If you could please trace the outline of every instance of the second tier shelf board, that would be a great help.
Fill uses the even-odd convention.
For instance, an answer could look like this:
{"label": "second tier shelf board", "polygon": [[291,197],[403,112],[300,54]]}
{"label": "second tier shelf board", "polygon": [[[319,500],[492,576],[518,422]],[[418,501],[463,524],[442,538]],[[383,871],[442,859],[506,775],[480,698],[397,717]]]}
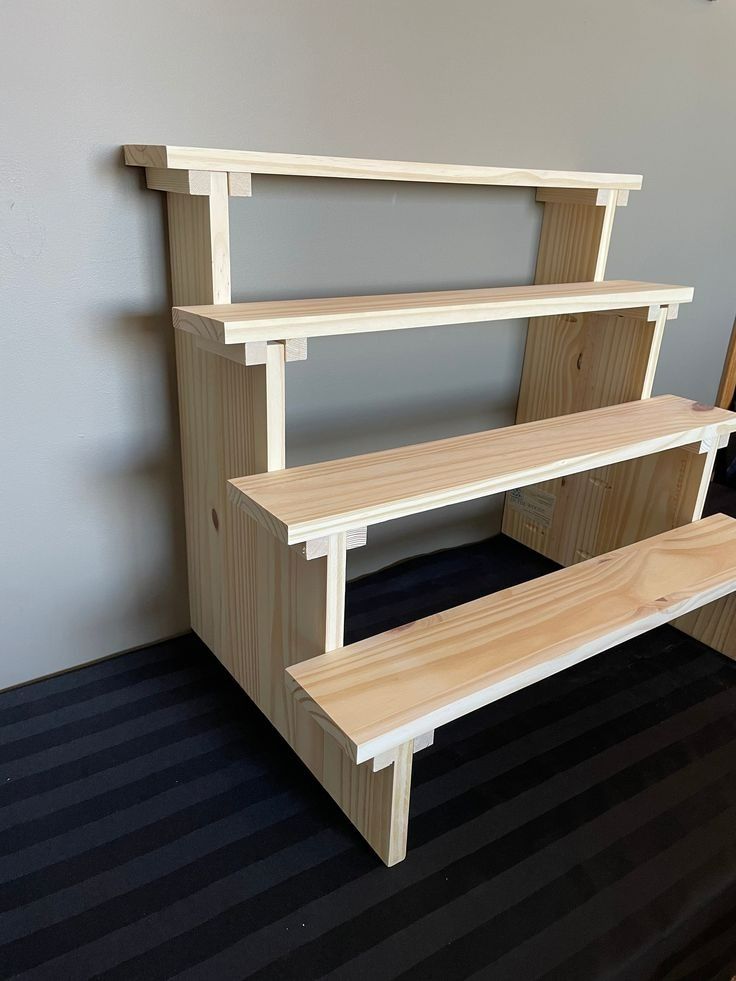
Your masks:
{"label": "second tier shelf board", "polygon": [[174,324],[178,328],[223,344],[315,337],[444,325],[620,310],[630,310],[630,316],[655,320],[658,306],[672,307],[671,315],[676,314],[678,304],[692,301],[693,289],[688,287],[620,280],[605,282],[521,286],[436,292],[336,297],[317,299],[251,302],[174,308]]}

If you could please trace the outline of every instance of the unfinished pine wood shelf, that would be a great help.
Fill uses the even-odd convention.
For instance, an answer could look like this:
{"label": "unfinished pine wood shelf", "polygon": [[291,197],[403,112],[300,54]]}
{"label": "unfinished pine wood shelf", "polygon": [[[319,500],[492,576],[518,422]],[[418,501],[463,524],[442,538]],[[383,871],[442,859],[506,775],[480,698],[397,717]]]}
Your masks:
{"label": "unfinished pine wood shelf", "polygon": [[693,288],[626,281],[524,286],[454,291],[326,298],[322,299],[257,302],[174,308],[174,326],[197,336],[226,345],[243,343],[284,341],[290,338],[304,338],[401,329],[607,311],[628,310],[631,317],[655,321],[661,305],[668,307],[668,320],[676,316],[679,303],[691,302]]}
{"label": "unfinished pine wood shelf", "polygon": [[230,481],[233,501],[285,543],[294,544],[526,486],[543,478],[561,477],[695,443],[701,453],[723,446],[736,425],[732,412],[672,396],[662,396],[541,421],[242,478]]}
{"label": "unfinished pine wood shelf", "polygon": [[[694,297],[691,287],[604,279],[615,213],[643,183],[639,175],[387,161],[151,145],[125,146],[125,163],[145,168],[147,187],[167,194],[192,627],[234,676],[385,862],[391,866],[405,857],[413,754],[432,743],[436,727],[666,620],[735,657],[736,522],[722,516],[699,521],[717,449],[736,428],[736,414],[673,396],[649,397],[668,322]],[[544,212],[534,284],[499,288],[232,304],[230,282],[229,197],[252,195],[259,175],[533,187]],[[307,338],[528,318],[527,341],[515,426],[285,471],[286,374],[307,357]],[[365,544],[369,527],[377,523],[506,491],[503,531],[565,566],[562,571],[346,648],[343,644],[346,551]]]}
{"label": "unfinished pine wood shelf", "polygon": [[508,589],[309,660],[288,669],[297,703],[337,740],[357,764],[370,760],[382,767],[406,742],[595,654],[733,592],[736,585],[736,519],[718,514]]}

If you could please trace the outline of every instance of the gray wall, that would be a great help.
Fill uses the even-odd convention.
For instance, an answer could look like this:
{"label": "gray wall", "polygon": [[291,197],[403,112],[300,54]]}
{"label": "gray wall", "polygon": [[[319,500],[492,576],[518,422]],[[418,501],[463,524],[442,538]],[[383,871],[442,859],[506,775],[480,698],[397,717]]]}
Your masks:
{"label": "gray wall", "polygon": [[[3,317],[0,404],[3,419],[0,482],[0,687],[176,633],[187,627],[183,535],[162,196],[143,189],[141,172],[121,167],[120,143],[149,142],[490,164],[643,172],[646,186],[618,216],[608,275],[695,285],[696,301],[669,327],[655,388],[713,399],[733,314],[736,5],[728,0],[506,0],[300,0],[124,0],[4,2],[0,21],[0,279]],[[233,202],[234,297],[255,298],[476,286],[529,281],[540,217],[530,191],[260,178],[253,199]],[[313,341],[308,362],[289,366],[289,464],[509,423],[512,419],[525,330],[519,323]],[[353,573],[414,553],[489,534],[499,526],[497,506],[462,507],[371,531],[369,548],[353,555]]]}

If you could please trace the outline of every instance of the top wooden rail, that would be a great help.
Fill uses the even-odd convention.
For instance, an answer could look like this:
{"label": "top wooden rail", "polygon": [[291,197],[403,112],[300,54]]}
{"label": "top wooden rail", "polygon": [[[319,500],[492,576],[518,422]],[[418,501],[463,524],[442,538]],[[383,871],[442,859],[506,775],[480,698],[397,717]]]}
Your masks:
{"label": "top wooden rail", "polygon": [[482,289],[254,302],[173,308],[174,323],[177,328],[223,344],[268,341],[431,326],[492,321],[667,306],[669,316],[675,315],[677,304],[692,301],[693,287],[620,280],[578,283],[531,285]]}
{"label": "top wooden rail", "polygon": [[230,496],[234,502],[288,544],[296,544],[460,502],[477,499],[560,476],[565,476],[693,443],[717,445],[722,435],[736,430],[736,413],[668,395],[503,428],[279,471],[244,476],[230,481]]}
{"label": "top wooden rail", "polygon": [[126,165],[160,169],[220,171],[239,173],[439,183],[562,188],[637,190],[641,188],[643,176],[634,174],[595,173],[411,162],[265,152],[198,148],[162,145],[124,145]]}

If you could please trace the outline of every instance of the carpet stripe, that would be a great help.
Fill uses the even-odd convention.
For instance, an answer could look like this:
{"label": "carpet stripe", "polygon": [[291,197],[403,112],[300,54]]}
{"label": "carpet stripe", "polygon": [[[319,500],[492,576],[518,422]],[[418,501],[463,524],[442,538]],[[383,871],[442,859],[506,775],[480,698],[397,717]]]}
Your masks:
{"label": "carpet stripe", "polygon": [[[704,981],[732,955],[729,928],[736,901],[735,788],[736,665],[666,625],[440,729],[433,747],[416,757],[408,859],[386,870],[226,672],[191,635],[0,695],[0,872],[0,974],[36,981],[89,981],[91,977],[236,981],[246,978],[319,978],[470,977],[531,981],[546,972],[550,981]],[[348,636],[353,640],[547,572],[553,565],[507,539],[500,538],[414,560],[351,584],[348,593]]]}
{"label": "carpet stripe", "polygon": [[[485,918],[492,902],[499,910],[526,897],[542,883],[568,869],[571,840],[580,830],[576,829],[548,846],[525,857],[508,871],[482,883],[476,890],[465,892],[457,904],[445,904],[432,913],[409,924],[403,916],[399,929],[355,958],[349,933],[343,934],[348,961],[336,970],[353,976],[382,978],[392,971],[404,969],[423,957],[422,937],[430,936],[438,948],[471,929],[474,920]],[[312,958],[320,958],[320,950],[333,946],[324,935],[338,922],[343,924],[364,914],[385,897],[387,882],[379,869],[348,887],[344,887],[300,909],[277,923],[226,948],[216,959],[208,960],[200,971],[187,971],[184,976],[192,981],[234,973],[238,962],[248,964],[251,972],[278,960],[277,968],[272,968],[273,977],[303,969],[306,975],[319,972],[305,945],[312,942]],[[724,770],[724,763],[730,763],[731,745],[708,756],[707,767],[695,763],[690,772],[678,771],[627,801],[612,807],[597,819],[584,825],[585,841],[577,845],[575,853],[578,858],[583,848],[594,854],[603,840],[613,841],[654,814],[657,806],[664,810],[692,794],[693,780],[705,783]],[[491,830],[486,826],[453,845],[446,839],[436,842],[434,868],[443,872],[458,854],[465,854],[478,842],[500,837],[497,825]],[[429,845],[423,851],[391,886],[398,891],[426,877]],[[520,807],[507,817],[507,829],[519,822]],[[278,958],[277,950],[288,947]]]}
{"label": "carpet stripe", "polygon": [[[238,904],[185,937],[165,942],[156,952],[148,951],[145,959],[150,963],[155,955],[157,968],[163,977],[176,972],[196,960],[216,952],[224,943],[236,940],[245,922],[251,932],[283,916],[285,911],[304,905],[313,898],[331,892],[340,881],[364,874],[363,853],[350,853],[299,876],[298,885],[289,890],[275,890],[253,902]],[[446,904],[452,892],[453,884],[447,880],[449,867],[406,889],[396,890],[365,917],[358,941],[352,923],[331,932],[328,938],[320,938],[319,950],[342,951],[348,944],[353,951],[359,943],[362,948],[376,942],[399,923],[416,914],[415,907],[425,910]],[[478,875],[498,874],[508,863],[515,864],[517,853],[525,854],[529,848],[529,842],[550,833],[549,829],[554,828],[554,836],[564,833],[563,829],[576,826],[581,806],[578,800],[562,804],[538,818],[510,832],[500,840],[488,842],[471,854],[466,854],[456,862],[455,888],[476,880]],[[630,793],[633,783],[633,766],[618,775],[622,793]],[[596,787],[579,796],[589,801],[589,807],[606,807]],[[659,753],[659,769],[653,763],[648,766],[649,780],[659,776],[666,765],[665,753]],[[134,961],[125,966],[133,974],[143,963]],[[708,736],[713,728],[723,733],[723,725],[708,725]],[[299,967],[304,968],[304,950]],[[340,934],[347,931],[344,941]]]}

